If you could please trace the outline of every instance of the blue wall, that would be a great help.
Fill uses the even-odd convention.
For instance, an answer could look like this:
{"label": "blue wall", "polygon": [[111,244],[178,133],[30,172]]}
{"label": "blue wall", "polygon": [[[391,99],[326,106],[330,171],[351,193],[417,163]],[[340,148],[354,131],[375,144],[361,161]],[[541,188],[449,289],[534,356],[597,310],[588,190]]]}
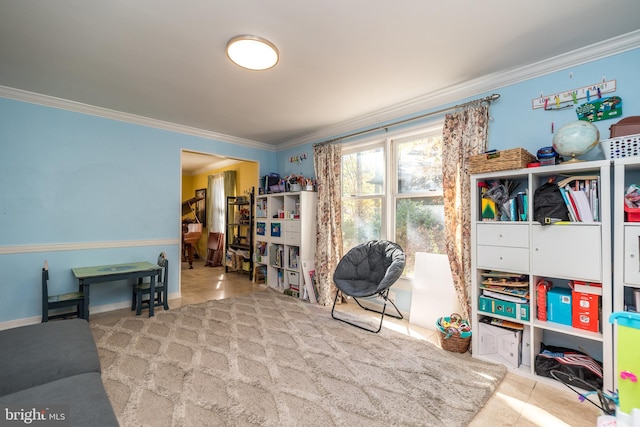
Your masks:
{"label": "blue wall", "polygon": [[[161,250],[167,252],[172,267],[170,275],[170,293],[178,290],[180,222],[180,150],[185,149],[260,162],[260,175],[271,173],[313,175],[312,143],[277,153],[103,118],[0,98],[0,249],[25,246],[17,253],[0,254],[1,288],[4,296],[0,300],[0,322],[39,316],[40,296],[40,269],[45,259],[49,260],[53,292],[69,291],[76,286],[69,268],[97,264],[126,262],[135,259],[154,261]],[[522,147],[535,154],[538,148],[552,144],[551,121],[556,128],[577,118],[573,109],[550,112],[531,109],[531,100],[542,92],[549,94],[599,82],[605,75],[607,80],[616,79],[618,90],[613,95],[623,97],[623,117],[640,114],[640,81],[636,76],[640,58],[640,48],[627,52],[480,94],[476,98],[498,92],[502,97],[491,106],[490,148],[502,149]],[[126,284],[92,287],[93,305],[114,304],[129,301],[128,293],[122,291]],[[127,241],[125,247],[29,252],[29,245],[76,243],[114,242]],[[609,126],[618,120],[598,122],[602,140],[609,137]],[[398,291],[397,298],[402,310],[408,310],[410,297]],[[299,163],[289,163],[289,157],[307,152],[307,159]],[[586,159],[604,158],[597,148],[586,155]],[[418,113],[422,114],[469,100],[468,98]],[[155,245],[156,239],[172,243]]]}
{"label": "blue wall", "polygon": [[[313,157],[313,148],[312,144],[306,144],[281,151],[278,154],[278,172],[282,176],[286,176],[294,174],[310,178],[315,177]],[[296,161],[295,159],[300,157],[302,155],[306,155],[306,159]]]}
{"label": "blue wall", "polygon": [[[604,75],[607,80],[616,80],[617,91],[602,96],[618,96],[622,98],[623,114],[620,118],[636,115],[640,115],[640,80],[637,76],[637,71],[640,64],[640,49],[635,49],[630,51],[562,70],[507,86],[494,88],[490,91],[416,113],[410,116],[399,117],[391,121],[374,124],[369,128],[375,128],[392,122],[422,115],[496,93],[502,96],[491,104],[489,130],[489,149],[505,149],[521,147],[535,155],[539,148],[552,145],[551,122],[556,130],[565,124],[577,120],[575,107],[557,111],[545,111],[541,109],[532,110],[532,99],[538,97],[541,92],[547,95],[566,91],[601,82]],[[411,291],[405,288],[395,286],[396,303],[401,310],[409,313],[411,300]],[[394,133],[438,120],[442,120],[444,112],[402,125],[389,128]],[[619,118],[594,123],[600,132],[600,139],[609,139],[609,126],[618,122]],[[584,160],[600,160],[605,158],[599,147],[580,157]],[[345,141],[349,142],[359,141],[376,136],[384,136],[385,130],[370,133]],[[367,128],[360,128],[344,134],[361,131]],[[578,105],[584,103],[587,99],[578,99]],[[285,159],[278,157],[281,164]],[[322,140],[332,139],[328,137]]]}
{"label": "blue wall", "polygon": [[[553,122],[556,130],[564,124],[578,119],[574,108],[556,111],[532,110],[530,101],[542,93],[551,94],[581,87],[600,82],[604,76],[608,80],[616,80],[617,91],[602,96],[618,96],[622,98],[623,117],[640,115],[640,79],[638,79],[638,68],[640,64],[640,48],[602,59],[495,90],[502,95],[499,100],[492,104],[489,140],[490,148],[501,149],[523,147],[533,154],[540,148],[552,144],[551,123]],[[620,119],[612,119],[594,123],[600,131],[600,139],[609,139],[609,127]],[[604,159],[602,152],[597,148],[581,157],[586,160]],[[587,99],[578,99],[578,105],[584,103]]]}
{"label": "blue wall", "polygon": [[[67,292],[77,287],[69,268],[84,266],[144,260],[155,262],[159,252],[166,251],[170,262],[170,292],[177,292],[181,233],[181,150],[186,149],[260,162],[261,172],[276,168],[276,153],[124,122],[6,99],[0,99],[0,248],[5,250],[0,256],[1,288],[4,296],[0,300],[0,322],[40,315],[40,270],[45,259],[49,261],[52,292]],[[126,283],[92,287],[92,305],[115,304],[130,300],[129,292],[117,292]],[[72,244],[70,250],[53,250],[45,245]],[[73,250],[74,245],[97,245],[97,249]],[[120,247],[103,247],[124,242]],[[31,245],[44,245],[43,251]]]}
{"label": "blue wall", "polygon": [[[489,149],[505,149],[521,147],[535,155],[538,149],[552,144],[551,122],[556,131],[564,124],[577,120],[575,108],[569,108],[557,111],[532,110],[532,98],[539,97],[540,93],[551,94],[566,91],[601,82],[604,75],[607,80],[616,80],[617,91],[602,96],[618,96],[622,98],[623,112],[621,118],[640,114],[640,81],[637,77],[637,70],[640,65],[640,49],[633,50],[510,85],[496,88],[489,91],[388,121],[374,124],[368,128],[376,128],[393,122],[423,115],[496,93],[501,95],[499,99],[491,104],[489,130]],[[422,123],[427,123],[443,119],[444,113],[389,128],[394,133],[409,128],[414,128]],[[609,139],[609,127],[620,119],[612,119],[594,123],[600,132],[600,139]],[[599,148],[591,151],[580,158],[586,160],[605,159]],[[386,131],[382,130],[345,140],[351,142],[384,135]],[[343,134],[362,131],[367,128],[359,128]],[[584,103],[587,99],[578,99],[578,105]],[[341,136],[335,135],[322,140],[326,140]],[[279,157],[280,165],[285,160]]]}

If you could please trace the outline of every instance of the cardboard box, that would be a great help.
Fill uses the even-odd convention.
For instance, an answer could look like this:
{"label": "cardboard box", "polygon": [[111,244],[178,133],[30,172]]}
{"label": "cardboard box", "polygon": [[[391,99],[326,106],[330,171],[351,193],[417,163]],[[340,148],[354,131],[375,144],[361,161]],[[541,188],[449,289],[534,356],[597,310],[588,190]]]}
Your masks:
{"label": "cardboard box", "polygon": [[574,280],[576,281],[572,281],[573,285],[573,291],[585,293],[589,294],[602,295],[602,283],[587,282],[581,281]]}
{"label": "cardboard box", "polygon": [[594,332],[599,332],[599,322],[600,298],[598,295],[573,291],[572,294],[572,326],[575,328],[586,330]]}
{"label": "cardboard box", "polygon": [[480,322],[479,324],[478,343],[478,348],[473,350],[479,355],[493,355],[495,359],[508,366],[515,369],[519,367],[521,359],[521,353],[522,331],[517,331],[506,329]]}
{"label": "cardboard box", "polygon": [[479,298],[479,310],[487,313],[498,314],[503,316],[525,321],[529,320],[529,304],[515,303],[492,298],[481,296]]}
{"label": "cardboard box", "polygon": [[552,288],[547,293],[547,310],[548,320],[552,322],[563,324],[570,326],[572,325],[572,293],[571,289],[565,288]]}

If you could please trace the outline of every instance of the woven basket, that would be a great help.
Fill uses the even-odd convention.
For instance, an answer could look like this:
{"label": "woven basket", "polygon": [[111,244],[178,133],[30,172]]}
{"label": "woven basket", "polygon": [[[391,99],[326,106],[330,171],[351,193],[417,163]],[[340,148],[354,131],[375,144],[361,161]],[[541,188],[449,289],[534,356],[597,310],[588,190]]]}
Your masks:
{"label": "woven basket", "polygon": [[448,322],[456,314],[452,314],[451,317],[442,317],[435,323],[438,331],[439,343],[442,349],[452,352],[463,353],[468,351],[471,339],[471,331],[462,333],[456,332],[452,334],[446,332],[441,323],[443,319]]}
{"label": "woven basket", "polygon": [[505,150],[471,156],[469,167],[469,172],[473,174],[506,170],[525,168],[530,163],[536,161],[536,157],[522,148],[516,148]]}

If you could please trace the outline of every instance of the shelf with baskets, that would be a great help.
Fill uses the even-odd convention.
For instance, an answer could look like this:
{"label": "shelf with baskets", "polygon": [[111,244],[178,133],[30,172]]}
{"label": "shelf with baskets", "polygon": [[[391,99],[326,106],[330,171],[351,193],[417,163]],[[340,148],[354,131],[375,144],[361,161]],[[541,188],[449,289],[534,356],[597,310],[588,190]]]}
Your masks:
{"label": "shelf with baskets", "polygon": [[269,194],[256,196],[256,222],[254,230],[255,251],[254,256],[254,267],[256,279],[260,277],[258,270],[263,272],[264,281],[269,287],[299,298],[305,298],[305,285],[302,269],[302,260],[314,261],[315,254],[317,196],[315,192],[301,191]]}
{"label": "shelf with baskets", "polygon": [[[563,347],[585,352],[602,364],[604,388],[612,386],[612,329],[608,322],[612,301],[611,262],[610,161],[596,161],[474,174],[471,178],[472,191],[472,287],[472,344],[474,357],[503,363],[519,374],[558,384],[536,369],[536,358],[544,346]],[[570,187],[582,192],[595,187],[594,196],[590,200],[594,220],[574,221],[570,218],[550,224],[541,224],[534,213],[536,190],[552,178],[557,182],[567,179]],[[482,197],[495,182],[508,183],[509,200],[500,206],[487,206]],[[592,291],[600,294],[596,296],[582,295]],[[492,209],[497,213],[491,217]]]}
{"label": "shelf with baskets", "polygon": [[245,273],[249,275],[249,279],[252,280],[253,270],[253,253],[254,249],[253,238],[253,195],[247,196],[228,196],[226,202],[226,233],[225,256],[225,272],[232,272]]}

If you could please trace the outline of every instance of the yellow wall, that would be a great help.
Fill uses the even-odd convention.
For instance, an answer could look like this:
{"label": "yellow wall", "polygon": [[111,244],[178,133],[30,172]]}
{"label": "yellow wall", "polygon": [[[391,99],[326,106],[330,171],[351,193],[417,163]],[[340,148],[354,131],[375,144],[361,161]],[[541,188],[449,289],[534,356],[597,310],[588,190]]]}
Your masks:
{"label": "yellow wall", "polygon": [[190,198],[194,197],[194,192],[193,177],[191,176],[183,175],[182,178],[182,201],[184,201]]}
{"label": "yellow wall", "polygon": [[[244,161],[227,167],[211,170],[198,175],[192,176],[182,175],[182,201],[186,200],[195,196],[195,191],[203,188],[207,188],[209,175],[214,175],[225,171],[232,170],[236,170],[236,194],[241,195],[250,192],[252,187],[257,188],[259,180],[258,175],[259,174],[258,163],[254,162],[244,162]],[[208,231],[203,229],[203,236],[199,241],[197,247],[198,252],[202,258],[206,258],[207,252],[206,244],[208,237]]]}

